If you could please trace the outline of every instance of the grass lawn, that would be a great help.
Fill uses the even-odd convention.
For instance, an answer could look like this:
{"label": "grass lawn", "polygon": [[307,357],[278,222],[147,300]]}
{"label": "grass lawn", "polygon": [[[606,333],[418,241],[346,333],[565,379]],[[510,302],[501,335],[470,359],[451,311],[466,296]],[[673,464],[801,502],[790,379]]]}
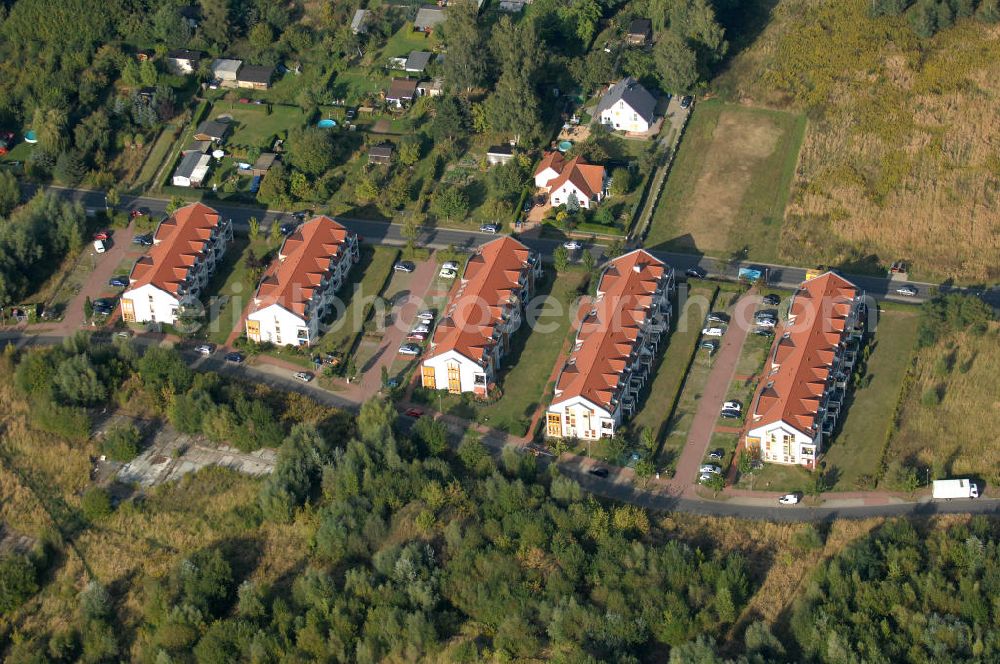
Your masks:
{"label": "grass lawn", "polygon": [[437,40],[434,33],[429,34],[415,31],[411,22],[406,22],[397,32],[390,37],[381,52],[379,62],[395,57],[406,57],[412,50],[433,51]]}
{"label": "grass lawn", "polygon": [[[658,443],[663,440],[671,409],[679,391],[683,386],[685,375],[694,347],[700,336],[700,323],[710,308],[717,288],[704,284],[695,284],[687,292],[685,283],[678,287],[678,300],[683,302],[675,306],[675,313],[681,313],[675,318],[668,344],[654,373],[654,377],[638,411],[628,426],[628,437],[633,442],[638,441],[642,429],[649,429],[655,432]],[[683,446],[683,439],[680,444],[661,451],[661,463],[670,466]]]}
{"label": "grass lawn", "polygon": [[175,137],[174,132],[176,128],[172,125],[167,125],[161,132],[154,143],[138,176],[134,182],[134,187],[139,188],[144,188],[152,183],[158,170],[162,165],[174,143]]}
{"label": "grass lawn", "polygon": [[371,75],[366,71],[354,70],[338,73],[331,85],[331,93],[335,99],[342,99],[346,105],[358,105],[367,94],[374,94],[387,88],[389,84],[389,76],[380,75]]}
{"label": "grass lawn", "polygon": [[870,385],[848,392],[848,401],[841,428],[825,454],[826,472],[832,475],[836,490],[856,490],[855,481],[862,475],[878,475],[880,461],[901,385],[915,345],[918,318],[915,312],[883,311],[880,316],[872,343],[873,347],[868,363],[867,373],[872,377]]}
{"label": "grass lawn", "polygon": [[725,451],[722,461],[709,459],[707,455],[703,461],[706,463],[712,463],[718,465],[723,469],[723,473],[727,472],[732,460],[739,438],[738,434],[724,433],[717,432],[712,435],[708,449],[709,452],[716,449],[720,448]]}
{"label": "grass lawn", "polygon": [[300,108],[292,106],[272,105],[268,113],[268,105],[243,104],[218,101],[214,105],[208,117],[216,118],[222,115],[230,115],[237,124],[227,140],[227,144],[241,146],[253,146],[263,149],[271,148],[271,138],[276,135],[286,135],[288,131],[305,125],[308,119]]}
{"label": "grass lawn", "polygon": [[265,254],[269,248],[265,240],[259,240],[251,245],[247,238],[235,236],[224,257],[222,263],[218,265],[204,291],[203,301],[206,307],[206,324],[199,333],[214,343],[222,345],[239,321],[244,308],[253,294],[254,285],[248,284],[245,260],[248,250],[252,248],[258,256]]}
{"label": "grass lawn", "polygon": [[751,259],[776,262],[785,207],[806,124],[804,115],[741,106],[710,100],[696,105],[662,195],[653,216],[652,225],[646,244],[649,248],[724,256],[746,246]]}
{"label": "grass lawn", "polygon": [[348,353],[353,349],[358,336],[362,331],[367,312],[367,304],[375,297],[381,294],[399,253],[398,249],[364,244],[361,246],[360,261],[352,269],[347,282],[338,294],[344,306],[343,315],[332,323],[317,345],[317,353],[333,352]]}
{"label": "grass lawn", "polygon": [[750,474],[741,476],[735,487],[742,489],[751,489],[759,491],[774,491],[786,493],[795,492],[805,492],[814,484],[815,478],[810,472],[798,466],[785,465],[772,463],[765,463],[762,468]]}
{"label": "grass lawn", "polygon": [[503,360],[499,381],[504,396],[491,405],[479,404],[467,397],[447,394],[443,391],[416,390],[413,395],[434,407],[442,407],[444,411],[478,421],[497,429],[517,435],[527,435],[532,415],[540,404],[547,403],[552,387],[549,381],[564,343],[571,331],[572,304],[585,277],[582,271],[563,272],[556,279],[551,271],[546,271],[546,281],[537,289],[536,295],[548,298],[543,306],[538,308],[538,327],[546,325],[545,329],[534,329],[526,322],[513,338],[511,351]]}

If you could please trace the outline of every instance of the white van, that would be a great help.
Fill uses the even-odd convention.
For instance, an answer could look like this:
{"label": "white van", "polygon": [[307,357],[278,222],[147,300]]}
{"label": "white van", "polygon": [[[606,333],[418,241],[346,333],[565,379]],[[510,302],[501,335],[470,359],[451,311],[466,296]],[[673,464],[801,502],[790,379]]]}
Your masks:
{"label": "white van", "polygon": [[101,240],[96,240],[93,242],[93,246],[96,253],[102,254],[106,252],[106,246],[105,241]]}

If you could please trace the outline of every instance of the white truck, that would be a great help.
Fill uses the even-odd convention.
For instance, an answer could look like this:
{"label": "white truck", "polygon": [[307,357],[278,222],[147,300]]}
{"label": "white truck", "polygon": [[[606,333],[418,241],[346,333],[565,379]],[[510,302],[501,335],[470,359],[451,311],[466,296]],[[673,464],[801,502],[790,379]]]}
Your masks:
{"label": "white truck", "polygon": [[956,498],[972,499],[980,497],[977,485],[968,479],[948,479],[946,480],[933,480],[932,495],[933,499],[941,499],[950,500]]}

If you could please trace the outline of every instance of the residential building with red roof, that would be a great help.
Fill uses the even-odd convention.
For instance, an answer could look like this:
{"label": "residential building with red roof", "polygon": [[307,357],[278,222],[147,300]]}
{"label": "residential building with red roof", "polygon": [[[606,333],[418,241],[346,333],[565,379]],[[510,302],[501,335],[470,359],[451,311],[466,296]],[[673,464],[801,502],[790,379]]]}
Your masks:
{"label": "residential building with red roof", "polygon": [[606,174],[603,166],[589,164],[581,157],[575,157],[567,161],[560,152],[546,152],[535,171],[534,176],[536,186],[546,190],[550,203],[553,207],[567,204],[574,196],[580,208],[588,209],[605,197]]}
{"label": "residential building with red roof", "polygon": [[276,259],[262,278],[254,297],[252,308],[245,322],[247,337],[254,342],[268,342],[280,345],[309,345],[316,342],[320,335],[320,321],[333,311],[335,294],[345,283],[352,267],[359,260],[359,246],[356,234],[347,230],[342,224],[326,216],[318,216],[303,224],[285,239]]}
{"label": "residential building with red roof", "polygon": [[800,465],[812,470],[826,443],[833,435],[864,332],[866,308],[863,293],[854,284],[834,273],[828,272],[802,283],[790,301],[787,319],[778,331],[766,360],[763,375],[748,410],[745,437],[746,446],[759,448],[761,459],[765,462]]}
{"label": "residential building with red roof", "polygon": [[216,266],[224,254],[233,236],[232,224],[214,209],[201,203],[194,203],[181,208],[160,223],[154,234],[153,245],[147,254],[137,260],[131,271],[129,289],[123,293],[121,302],[123,319],[127,322],[153,322],[174,324],[180,307],[196,303]]}
{"label": "residential building with red roof", "polygon": [[536,279],[541,276],[541,264],[538,256],[519,241],[505,236],[484,244],[468,259],[461,279],[455,286],[446,309],[441,315],[432,335],[429,353],[422,362],[422,386],[431,389],[446,389],[452,393],[471,392],[484,397],[496,382],[502,358],[509,350],[511,337],[523,323],[525,304],[533,292]]}
{"label": "residential building with red roof", "polygon": [[553,400],[546,413],[546,436],[561,438],[594,439],[614,436],[621,424],[635,412],[640,391],[649,379],[655,356],[669,329],[672,312],[671,297],[675,289],[674,270],[644,250],[638,249],[610,261],[601,276],[596,295],[581,306],[576,340],[556,382]]}

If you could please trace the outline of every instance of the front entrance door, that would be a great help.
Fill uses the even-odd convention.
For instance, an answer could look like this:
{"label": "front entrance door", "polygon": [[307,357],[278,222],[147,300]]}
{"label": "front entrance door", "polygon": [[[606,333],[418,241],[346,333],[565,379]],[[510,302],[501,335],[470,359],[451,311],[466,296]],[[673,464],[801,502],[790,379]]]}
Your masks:
{"label": "front entrance door", "polygon": [[461,393],[461,383],[459,366],[453,363],[448,365],[448,390],[450,393],[457,394]]}
{"label": "front entrance door", "polygon": [[130,323],[136,320],[133,301],[130,299],[122,299],[121,303],[123,320]]}

